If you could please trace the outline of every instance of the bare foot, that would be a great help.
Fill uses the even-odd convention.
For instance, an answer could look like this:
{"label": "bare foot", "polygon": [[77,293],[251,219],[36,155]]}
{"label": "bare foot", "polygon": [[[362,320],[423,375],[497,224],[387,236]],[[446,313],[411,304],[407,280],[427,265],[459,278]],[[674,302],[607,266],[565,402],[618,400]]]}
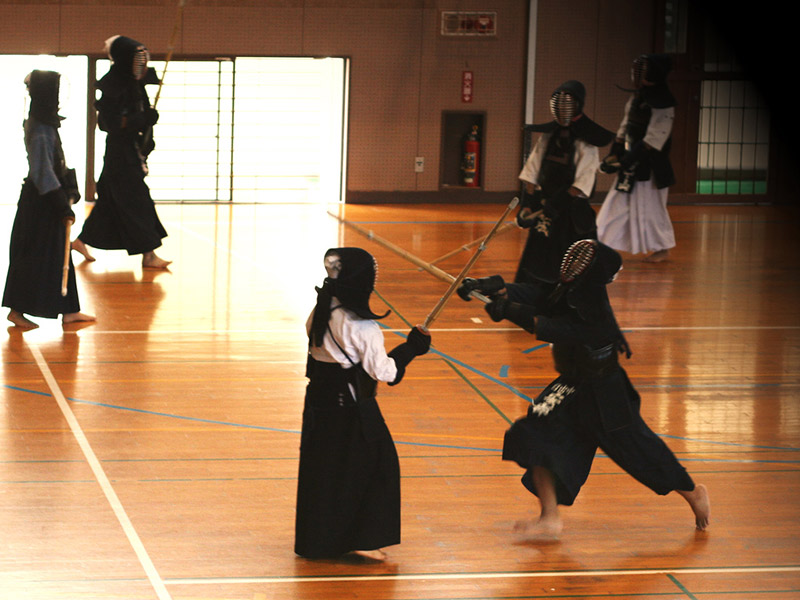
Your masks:
{"label": "bare foot", "polygon": [[544,539],[555,540],[559,538],[563,528],[563,524],[560,518],[556,517],[540,517],[537,521],[525,520],[518,521],[514,528],[515,533],[522,535],[527,538],[534,539]]}
{"label": "bare foot", "polygon": [[386,560],[388,556],[384,551],[380,549],[374,550],[356,550],[351,553],[374,561],[382,562]]}
{"label": "bare foot", "polygon": [[143,254],[142,263],[142,268],[161,269],[166,269],[172,262],[160,258],[153,252],[148,252]]}
{"label": "bare foot", "polygon": [[25,329],[34,329],[39,327],[39,325],[33,322],[28,319],[20,312],[12,309],[7,316],[8,320],[18,327]]}
{"label": "bare foot", "polygon": [[698,484],[692,492],[677,490],[680,495],[689,503],[696,517],[696,526],[697,530],[704,531],[707,527],[710,521],[710,501],[708,492],[706,486],[702,484]]}
{"label": "bare foot", "polygon": [[78,238],[71,242],[71,249],[79,252],[83,256],[86,261],[92,262],[96,260],[90,253],[87,247],[83,241]]}
{"label": "bare foot", "polygon": [[643,262],[651,263],[655,263],[667,261],[669,258],[669,250],[665,249],[654,252],[648,256],[643,259]]}
{"label": "bare foot", "polygon": [[94,316],[85,314],[80,312],[76,313],[65,313],[62,318],[62,323],[66,324],[70,323],[81,322],[92,322],[97,320]]}

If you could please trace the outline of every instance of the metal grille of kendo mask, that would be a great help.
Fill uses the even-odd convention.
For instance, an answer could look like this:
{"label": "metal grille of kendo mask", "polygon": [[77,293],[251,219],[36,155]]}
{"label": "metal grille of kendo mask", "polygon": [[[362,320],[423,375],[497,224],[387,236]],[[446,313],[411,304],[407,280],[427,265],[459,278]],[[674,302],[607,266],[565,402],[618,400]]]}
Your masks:
{"label": "metal grille of kendo mask", "polygon": [[325,254],[324,263],[327,275],[331,279],[337,279],[342,268],[341,257],[337,254],[333,253]]}
{"label": "metal grille of kendo mask", "polygon": [[557,91],[550,97],[550,107],[552,116],[561,126],[566,127],[570,124],[573,118],[577,116],[579,111],[578,102],[572,95],[564,91]]}
{"label": "metal grille of kendo mask", "polygon": [[135,79],[139,80],[143,78],[147,68],[147,64],[149,60],[149,52],[144,46],[140,46],[133,55],[132,68],[132,73]]}
{"label": "metal grille of kendo mask", "polygon": [[560,269],[560,283],[571,283],[586,272],[592,264],[597,253],[597,246],[595,241],[590,239],[586,239],[577,241],[570,246],[563,257]]}
{"label": "metal grille of kendo mask", "polygon": [[642,85],[642,82],[647,80],[648,62],[647,58],[644,56],[640,56],[635,59],[631,71],[631,76],[634,86],[638,88]]}

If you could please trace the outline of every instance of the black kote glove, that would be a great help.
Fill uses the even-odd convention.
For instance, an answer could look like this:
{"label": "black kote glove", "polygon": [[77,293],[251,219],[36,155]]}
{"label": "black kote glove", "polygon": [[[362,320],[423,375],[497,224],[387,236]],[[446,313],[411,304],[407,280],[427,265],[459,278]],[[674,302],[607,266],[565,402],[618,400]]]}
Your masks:
{"label": "black kote glove", "polygon": [[50,210],[56,215],[63,218],[64,222],[68,220],[74,222],[75,216],[68,197],[63,187],[59,187],[41,196]]}
{"label": "black kote glove", "polygon": [[423,355],[428,352],[431,342],[431,335],[423,332],[421,328],[418,326],[411,329],[405,342],[401,343],[389,352],[388,356],[394,359],[397,367],[397,374],[395,379],[387,385],[392,386],[398,384],[404,376],[406,367],[415,357]]}
{"label": "black kote glove", "polygon": [[466,301],[471,301],[470,295],[473,290],[488,296],[494,296],[505,288],[505,283],[501,275],[493,275],[493,276],[485,277],[477,279],[473,278],[465,278],[456,290],[459,297]]}
{"label": "black kote glove", "polygon": [[536,319],[534,307],[510,301],[507,297],[502,296],[494,299],[483,307],[494,322],[499,322],[505,319],[521,327],[532,334],[536,332]]}
{"label": "black kote glove", "polygon": [[510,303],[507,297],[499,297],[494,299],[489,303],[484,306],[484,308],[487,313],[494,322],[499,322],[506,318],[506,312]]}

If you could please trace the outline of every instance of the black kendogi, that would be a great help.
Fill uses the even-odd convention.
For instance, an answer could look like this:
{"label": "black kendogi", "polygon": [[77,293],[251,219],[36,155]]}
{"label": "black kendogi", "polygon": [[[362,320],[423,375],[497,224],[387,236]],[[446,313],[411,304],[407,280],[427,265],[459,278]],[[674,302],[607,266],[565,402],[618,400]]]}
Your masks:
{"label": "black kendogi", "polygon": [[98,111],[98,127],[107,133],[103,170],[97,184],[97,201],[78,238],[87,245],[102,249],[124,249],[130,254],[143,254],[159,247],[167,233],[159,219],[148,187],[144,180],[147,170],[145,159],[154,147],[152,129],[158,119],[158,112],[151,107],[144,85],[158,81],[153,71],[146,67],[147,50],[141,43],[120,35],[111,44],[109,53],[113,61],[110,71],[96,84],[102,95],[95,105]]}
{"label": "black kendogi", "polygon": [[375,261],[369,253],[359,248],[329,249],[325,256],[328,275],[318,293],[317,302],[309,322],[309,354],[306,374],[309,379],[304,406],[297,494],[295,533],[295,553],[307,558],[334,558],[355,550],[374,550],[400,543],[400,474],[398,456],[390,433],[376,400],[377,379],[398,384],[412,358],[427,353],[431,338],[414,327],[406,340],[386,355],[383,336],[375,321],[389,314],[377,315],[369,308],[369,298],[373,290],[376,274]]}
{"label": "black kendogi", "polygon": [[[582,82],[571,80],[560,85],[551,95],[550,106],[553,120],[545,123],[526,126],[526,131],[544,134],[537,143],[546,145],[539,164],[535,165],[537,189],[531,194],[524,190],[517,222],[521,227],[529,229],[529,235],[515,275],[515,282],[536,283],[540,282],[553,283],[558,280],[558,271],[561,258],[570,244],[579,239],[596,238],[595,214],[587,197],[571,195],[568,190],[575,185],[579,157],[582,162],[581,167],[592,173],[592,189],[581,190],[583,195],[590,196],[594,187],[594,174],[599,166],[598,148],[611,143],[614,133],[600,126],[583,113],[586,92]],[[535,160],[536,154],[535,148],[528,160]],[[524,179],[523,175],[529,167],[527,164],[520,177]],[[525,218],[525,213],[537,216]]]}
{"label": "black kendogi", "polygon": [[[594,240],[581,240],[570,247],[562,264],[561,281],[547,290],[522,284],[505,284],[506,294],[497,294],[504,287],[497,277],[467,281],[466,289],[487,290],[494,300],[485,307],[494,321],[507,319],[536,335],[537,339],[551,343],[555,367],[559,374],[533,402],[526,416],[515,422],[505,435],[502,459],[516,462],[527,471],[521,480],[528,490],[537,493],[532,477],[532,468],[540,465],[553,473],[558,504],[571,505],[587,478],[598,447],[624,470],[658,494],[664,495],[674,490],[693,491],[694,483],[664,442],[649,428],[640,415],[640,398],[617,359],[621,352],[630,357],[630,350],[618,326],[606,292],[606,285],[612,281],[621,266],[621,257],[616,251]],[[574,274],[583,261],[583,271],[570,280],[568,259],[572,261]]]}
{"label": "black kendogi", "polygon": [[[649,147],[644,141],[653,113],[653,109],[663,109],[674,108],[677,102],[667,83],[667,76],[671,69],[671,58],[664,54],[640,55],[634,62],[632,72],[633,82],[636,87],[632,92],[624,123],[624,141],[615,141],[600,170],[611,173],[619,171],[618,179],[615,185],[617,190],[630,193],[636,181],[648,181],[652,176],[656,189],[671,187],[675,182],[675,176],[669,156],[671,147],[671,136],[667,139],[661,148]],[[609,157],[616,157],[619,161],[619,167],[608,167]]]}
{"label": "black kendogi", "polygon": [[68,265],[67,294],[62,297],[61,290],[66,238],[65,218],[75,219],[70,203],[81,199],[73,176],[69,178],[58,130],[62,119],[58,114],[60,74],[54,71],[32,71],[26,80],[31,100],[29,116],[24,125],[26,146],[30,171],[24,181],[11,234],[8,272],[2,305],[24,314],[48,318],[79,312],[80,308],[73,264],[70,257]]}

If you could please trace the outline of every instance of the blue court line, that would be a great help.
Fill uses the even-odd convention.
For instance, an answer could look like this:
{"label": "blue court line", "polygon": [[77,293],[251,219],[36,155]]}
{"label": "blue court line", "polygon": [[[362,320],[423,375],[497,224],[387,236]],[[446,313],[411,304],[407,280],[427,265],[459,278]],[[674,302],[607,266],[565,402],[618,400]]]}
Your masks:
{"label": "blue court line", "polygon": [[[467,364],[441,352],[432,346],[428,352],[440,356],[446,361],[460,366],[510,391],[514,394],[526,400],[527,402],[532,403],[533,399],[516,388],[473,367]],[[411,327],[408,321],[379,293],[375,290],[376,295],[408,326]],[[406,340],[408,335],[393,330],[392,333]],[[377,320],[378,325],[384,329],[391,329],[389,326]]]}
{"label": "blue court line", "polygon": [[19,387],[6,384],[4,384],[3,387],[14,390],[36,395],[39,395],[47,397],[52,397],[52,394],[46,392],[42,392]]}
{"label": "blue court line", "polygon": [[687,588],[680,583],[671,573],[667,573],[666,575],[685,595],[691,600],[697,600],[696,596],[690,593]]}
{"label": "blue court line", "polygon": [[[431,346],[429,353],[437,355],[445,360],[458,365],[472,372],[477,375],[490,381],[506,389],[515,395],[527,401],[532,403],[533,399],[516,388],[496,378],[491,376],[486,373],[436,349]],[[392,333],[401,337],[407,340],[407,335],[399,332],[393,331]],[[378,324],[385,329],[391,329],[384,324],[380,323]]]}
{"label": "blue court line", "polygon": [[[192,482],[274,481],[297,481],[297,475],[283,475],[285,476],[235,477],[151,477],[134,479],[135,481],[153,483]],[[520,473],[485,473],[481,474],[453,473],[442,473],[426,475],[415,475],[401,474],[401,479],[405,480],[414,479],[480,479],[497,478],[519,479]],[[78,479],[70,480],[28,479],[26,480],[0,480],[0,486],[44,484],[94,484],[96,480]],[[710,474],[718,475],[727,474],[757,473],[761,475],[768,473],[796,474],[799,469],[763,469],[758,471],[721,470],[693,470],[692,475],[696,476]],[[590,477],[612,477],[629,476],[626,472],[621,470],[616,472],[592,472]],[[145,463],[152,462],[146,459],[142,459],[136,462]],[[125,479],[111,479],[112,484]],[[405,461],[408,457],[400,456],[401,461]],[[104,463],[115,462],[111,460],[103,460]],[[207,459],[208,463],[218,459]],[[608,458],[602,455],[597,458]]]}
{"label": "blue court line", "polygon": [[509,365],[503,365],[500,370],[498,376],[502,378],[506,378],[508,375],[509,369]]}
{"label": "blue court line", "polygon": [[549,343],[545,343],[530,348],[522,351],[523,354],[528,354],[532,352],[540,349],[549,347],[550,345]]}
{"label": "blue court line", "polygon": [[[120,410],[153,416],[157,416],[200,423],[226,426],[247,429],[299,435],[301,431],[295,430],[230,422],[200,418],[135,408],[112,404],[71,398],[67,398],[70,402]],[[694,443],[700,443],[765,450],[797,452],[800,448],[765,446],[732,442],[725,442],[706,440],[701,440],[677,436],[657,434],[661,437]],[[401,441],[395,440],[395,444],[423,447],[500,453],[503,449],[497,448],[477,447],[457,445]],[[757,464],[767,463],[790,464],[798,464],[800,460],[722,459],[694,458],[681,458],[685,461],[708,462],[752,463]],[[50,394],[5,385],[5,387],[28,393],[50,397]],[[597,454],[600,458],[606,457],[602,454]]]}

